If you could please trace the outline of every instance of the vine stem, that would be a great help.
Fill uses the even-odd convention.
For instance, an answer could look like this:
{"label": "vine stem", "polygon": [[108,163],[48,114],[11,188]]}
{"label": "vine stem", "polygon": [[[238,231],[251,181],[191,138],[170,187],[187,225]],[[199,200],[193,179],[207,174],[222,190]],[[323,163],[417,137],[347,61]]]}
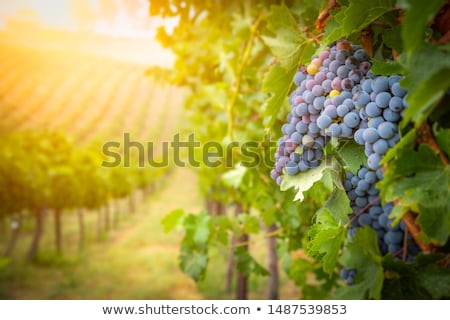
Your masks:
{"label": "vine stem", "polygon": [[[421,250],[425,253],[429,253],[435,250],[433,246],[429,244],[425,244],[423,240],[419,236],[421,229],[419,225],[418,225],[414,216],[411,211],[409,211],[402,217],[402,221],[403,221],[406,227],[406,228],[413,238]],[[395,201],[393,205],[396,205]]]}
{"label": "vine stem", "polygon": [[379,196],[375,198],[367,204],[361,209],[346,223],[344,227],[347,228],[351,226],[356,219],[361,215],[368,209],[378,201],[380,200],[380,198]]}
{"label": "vine stem", "polygon": [[428,144],[435,152],[439,152],[441,160],[445,165],[449,165],[449,161],[445,155],[441,150],[436,140],[431,131],[431,129],[429,125],[425,122],[419,127],[418,132],[418,137],[417,141],[420,145],[421,143],[425,144]]}
{"label": "vine stem", "polygon": [[328,4],[326,6],[320,13],[317,19],[316,20],[316,29],[318,32],[322,32],[324,30],[326,19],[327,21],[330,16],[330,12],[335,8],[340,6],[339,5],[336,0],[329,0]]}
{"label": "vine stem", "polygon": [[[274,237],[281,234],[285,231],[285,228],[281,227],[271,232],[265,233],[263,239],[266,239]],[[236,244],[231,246],[230,249],[235,248],[236,248],[253,244],[260,242],[255,240],[253,241],[247,241],[236,243]]]}
{"label": "vine stem", "polygon": [[408,249],[407,251],[408,241],[408,229],[405,229],[404,233],[403,242],[403,246],[402,251],[403,249],[402,260],[405,261],[406,261],[407,257]]}
{"label": "vine stem", "polygon": [[250,53],[257,33],[258,27],[264,14],[260,14],[252,25],[250,29],[250,35],[240,59],[239,60],[240,62],[237,69],[235,83],[234,83],[230,99],[226,109],[228,121],[227,132],[232,141],[234,137],[234,129],[233,113],[239,91],[241,86],[242,76],[243,70],[247,63],[250,57]]}

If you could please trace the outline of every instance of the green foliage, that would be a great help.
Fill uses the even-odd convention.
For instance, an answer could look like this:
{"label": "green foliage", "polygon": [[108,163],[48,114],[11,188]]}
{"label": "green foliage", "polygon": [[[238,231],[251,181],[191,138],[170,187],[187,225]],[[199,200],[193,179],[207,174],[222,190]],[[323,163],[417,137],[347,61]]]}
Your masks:
{"label": "green foliage", "polygon": [[[449,167],[441,158],[448,158],[450,137],[443,114],[442,98],[448,93],[450,65],[449,46],[438,41],[441,35],[433,29],[433,20],[445,1],[441,0],[426,2],[411,0],[400,1],[386,0],[339,0],[339,7],[332,9],[323,35],[313,29],[319,10],[328,1],[287,1],[280,5],[274,1],[261,1],[251,6],[235,3],[188,1],[185,7],[175,0],[165,3],[151,3],[150,15],[177,16],[180,20],[172,34],[160,30],[159,40],[176,54],[174,82],[188,85],[192,90],[186,104],[189,120],[203,142],[215,140],[224,145],[232,141],[262,141],[263,134],[275,132],[275,140],[281,135],[279,128],[289,110],[288,97],[294,88],[293,78],[300,65],[307,63],[316,50],[344,38],[360,44],[362,32],[373,35],[369,42],[373,44],[372,72],[381,75],[403,74],[401,86],[408,91],[406,108],[401,125],[401,139],[382,159],[386,176],[378,185],[383,203],[396,201],[392,216],[398,222],[407,210],[417,212],[417,221],[422,229],[421,237],[427,242],[442,246],[449,240]],[[284,174],[280,190],[268,179],[269,167],[260,163],[252,167],[239,167],[244,157],[240,151],[233,151],[233,166],[203,167],[198,170],[202,189],[206,197],[217,200],[225,205],[241,203],[245,214],[207,218],[205,214],[181,216],[181,211],[171,212],[163,222],[166,231],[183,224],[185,232],[180,258],[181,268],[196,280],[202,279],[208,264],[208,246],[230,246],[230,235],[255,234],[261,232],[261,223],[278,225],[278,251],[284,270],[297,285],[302,287],[303,298],[328,298],[334,290],[338,298],[363,299],[393,298],[388,289],[399,283],[402,292],[391,290],[401,297],[413,297],[410,293],[415,289],[420,290],[419,298],[437,298],[446,296],[448,288],[436,282],[444,282],[447,274],[436,265],[436,260],[419,257],[411,266],[389,256],[381,257],[375,232],[367,227],[359,229],[351,242],[346,237],[351,209],[340,179],[349,171],[355,173],[366,160],[362,147],[350,140],[327,143],[326,157],[320,166],[294,176]],[[240,245],[234,252],[239,270],[247,275],[253,274],[264,275],[266,270]],[[433,127],[440,152],[425,145],[416,146],[418,128],[425,122],[432,122],[431,114],[440,122]],[[338,265],[358,269],[354,286],[341,286],[336,290]],[[310,256],[294,259],[291,254],[298,250]],[[258,154],[262,156],[265,150],[256,147]],[[316,279],[314,284],[307,281],[308,277]],[[399,57],[393,62],[391,56]]]}
{"label": "green foliage", "polygon": [[448,299],[450,296],[450,273],[449,269],[438,265],[439,261],[445,257],[435,254],[425,255],[419,254],[416,258],[414,262],[410,264],[406,264],[388,254],[383,260],[383,265],[385,272],[385,279],[382,294],[385,299]]}
{"label": "green foliage", "polygon": [[353,0],[351,1],[338,1],[341,3],[341,7],[333,18],[334,22],[332,29],[331,27],[327,29],[327,33],[322,40],[323,44],[326,45],[340,39],[348,37],[355,33],[360,32],[370,24],[385,14],[389,9],[393,7],[393,0],[375,0],[370,2],[363,0]]}
{"label": "green foliage", "polygon": [[356,174],[361,165],[365,164],[366,160],[364,153],[364,146],[358,144],[353,141],[349,140],[348,141],[344,141],[337,147],[336,152],[339,157],[342,161],[345,167],[354,174]]}
{"label": "green foliage", "polygon": [[418,49],[422,45],[425,38],[425,31],[428,25],[433,19],[440,8],[445,4],[446,0],[434,0],[425,2],[418,0],[406,0],[405,7],[406,10],[403,19],[402,29],[401,33],[403,41],[403,46],[405,51],[412,52]]}
{"label": "green foliage", "polygon": [[181,209],[176,209],[169,213],[162,219],[161,223],[163,226],[164,232],[166,233],[170,231],[175,228],[184,214],[184,211]]}
{"label": "green foliage", "polygon": [[337,262],[337,259],[343,242],[346,238],[347,234],[347,230],[341,223],[341,221],[336,221],[329,209],[325,208],[320,214],[316,222],[311,228],[309,234],[311,240],[308,245],[308,254],[318,259],[321,263],[323,270],[330,275],[334,273]]}
{"label": "green foliage", "polygon": [[291,89],[293,82],[293,78],[298,68],[294,65],[289,71],[278,65],[274,65],[264,77],[262,90],[264,92],[271,93],[271,97],[265,102],[264,107],[265,124],[268,128],[272,126],[278,117],[279,112],[283,107],[287,108],[287,96]]}
{"label": "green foliage", "polygon": [[427,241],[440,244],[444,244],[447,240],[450,228],[449,220],[450,204],[450,195],[449,191],[450,183],[450,174],[449,167],[443,164],[439,156],[427,145],[421,144],[417,151],[407,148],[398,150],[397,158],[391,161],[385,172],[383,180],[378,183],[378,186],[381,190],[381,195],[388,201],[396,201],[397,206],[405,207],[419,213],[418,220],[427,239]]}
{"label": "green foliage", "polygon": [[326,158],[321,164],[321,165],[316,168],[311,169],[305,172],[302,172],[294,176],[285,175],[281,185],[281,190],[284,191],[293,188],[296,190],[296,194],[293,200],[301,200],[305,199],[304,193],[310,189],[316,183],[320,181],[324,183],[327,188],[332,189],[334,184],[340,184],[339,175],[340,166],[334,159],[330,158]]}
{"label": "green foliage", "polygon": [[335,297],[337,299],[380,299],[383,281],[383,277],[382,258],[379,251],[377,237],[375,231],[366,226],[358,229],[351,242],[349,242],[342,255],[340,261],[345,268],[350,269],[358,269],[357,273],[355,277],[356,282],[353,286],[342,287],[337,290]]}

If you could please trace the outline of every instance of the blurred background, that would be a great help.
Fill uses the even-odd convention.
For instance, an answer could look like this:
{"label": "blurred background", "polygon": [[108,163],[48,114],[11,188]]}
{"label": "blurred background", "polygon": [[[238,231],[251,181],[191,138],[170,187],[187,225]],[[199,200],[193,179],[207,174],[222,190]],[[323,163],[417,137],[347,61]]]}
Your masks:
{"label": "blurred background", "polygon": [[[199,212],[205,205],[198,189],[196,172],[186,168],[139,168],[135,164],[128,168],[103,168],[102,144],[109,141],[122,141],[124,133],[129,133],[132,141],[155,141],[154,156],[161,154],[159,141],[170,141],[174,134],[183,130],[183,106],[187,88],[170,84],[167,79],[175,60],[170,50],[162,48],[155,39],[157,27],[162,25],[169,35],[177,22],[176,18],[161,18],[149,15],[148,0],[5,0],[0,6],[0,299],[184,299],[229,298],[233,295],[224,290],[226,250],[212,252],[212,272],[198,285],[180,270],[177,261],[181,237],[180,233],[164,233],[160,220],[170,211],[180,207],[189,212]],[[251,280],[251,298],[265,298],[265,282],[256,277]],[[282,298],[298,297],[297,289],[282,277]],[[255,257],[264,262],[264,240],[255,249]]]}

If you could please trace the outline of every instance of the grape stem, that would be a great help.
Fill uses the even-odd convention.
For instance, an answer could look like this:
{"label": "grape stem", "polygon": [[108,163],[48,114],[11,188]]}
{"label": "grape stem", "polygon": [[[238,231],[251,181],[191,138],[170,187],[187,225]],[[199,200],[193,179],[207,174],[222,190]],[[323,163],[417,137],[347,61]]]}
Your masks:
{"label": "grape stem", "polygon": [[344,227],[347,228],[349,228],[357,218],[373,205],[380,200],[380,198],[379,196],[375,198],[367,204],[361,209],[346,223]]}
{"label": "grape stem", "polygon": [[408,246],[408,229],[405,229],[404,233],[403,242],[403,246],[402,251],[403,249],[402,260],[405,261],[406,261],[408,252],[407,248]]}
{"label": "grape stem", "polygon": [[[421,250],[425,253],[429,253],[435,250],[433,246],[429,244],[425,244],[423,240],[419,237],[421,230],[420,226],[418,225],[414,216],[411,211],[409,211],[402,217],[402,221],[403,221],[406,227],[406,228],[413,238]],[[395,201],[393,205],[396,205]]]}
{"label": "grape stem", "polygon": [[425,122],[419,127],[418,132],[418,137],[417,142],[420,144],[427,144],[436,152],[440,154],[440,157],[442,161],[445,165],[449,165],[449,161],[445,155],[444,152],[441,151],[439,146],[435,138],[432,133],[429,125]]}
{"label": "grape stem", "polygon": [[339,7],[339,5],[336,0],[329,0],[328,4],[326,6],[320,13],[317,19],[316,20],[316,28],[317,32],[321,32],[324,30],[326,21],[330,16],[330,12],[335,8]]}
{"label": "grape stem", "polygon": [[233,128],[234,130],[234,120],[233,113],[237,98],[241,88],[241,84],[243,71],[250,57],[250,54],[253,47],[255,38],[257,34],[259,25],[262,20],[263,14],[259,15],[251,26],[250,30],[250,34],[247,42],[244,49],[241,53],[239,60],[240,62],[236,71],[236,75],[231,92],[231,97],[228,103],[226,108],[227,112],[228,123],[227,134],[234,140]]}

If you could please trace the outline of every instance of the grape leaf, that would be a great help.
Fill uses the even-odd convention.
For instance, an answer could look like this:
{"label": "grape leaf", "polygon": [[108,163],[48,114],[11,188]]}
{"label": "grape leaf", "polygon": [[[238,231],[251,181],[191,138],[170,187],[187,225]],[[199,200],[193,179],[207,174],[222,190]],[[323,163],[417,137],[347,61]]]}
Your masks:
{"label": "grape leaf", "polygon": [[304,57],[310,58],[313,53],[312,40],[305,38],[298,28],[297,23],[288,8],[283,5],[273,5],[270,12],[265,18],[267,23],[266,27],[273,33],[273,36],[265,35],[261,37],[265,43],[270,49],[272,53],[280,64],[285,70],[289,70],[301,63]]}
{"label": "grape leaf", "polygon": [[372,62],[371,72],[377,75],[389,75],[400,74],[404,74],[404,68],[399,62],[386,60],[388,61],[382,61],[373,59],[371,62]]}
{"label": "grape leaf", "polygon": [[383,289],[382,293],[383,299],[438,299],[449,298],[450,294],[450,269],[438,266],[437,263],[444,255],[432,254],[427,255],[419,254],[415,259],[413,263],[406,264],[402,261],[390,255],[385,256],[383,260],[383,265],[385,272],[385,280],[383,284]]}
{"label": "grape leaf", "polygon": [[187,274],[196,281],[201,280],[204,276],[207,265],[209,259],[207,253],[197,253],[189,251],[183,250],[182,246],[181,251],[179,258],[180,268]]}
{"label": "grape leaf", "polygon": [[266,73],[263,80],[262,91],[271,94],[271,95],[264,103],[263,107],[265,120],[263,124],[267,127],[272,127],[283,105],[288,105],[288,101],[287,96],[293,85],[293,78],[297,70],[297,66],[295,65],[289,70],[284,69],[279,65],[277,64],[272,66],[268,73]]}
{"label": "grape leaf", "polygon": [[403,45],[401,37],[401,27],[398,25],[391,28],[385,29],[383,33],[382,37],[384,44],[398,52],[403,52]]}
{"label": "grape leaf", "polygon": [[390,148],[388,152],[383,157],[380,163],[381,164],[383,164],[389,161],[395,157],[396,157],[399,152],[398,150],[405,148],[410,148],[415,144],[416,138],[416,129],[412,129],[404,136],[403,136],[400,140],[394,147]]}
{"label": "grape leaf", "polygon": [[207,243],[209,239],[211,232],[212,225],[211,220],[211,216],[209,215],[204,211],[201,214],[197,215],[197,223],[193,239],[195,243],[197,246],[201,246]]}
{"label": "grape leaf", "polygon": [[440,148],[448,155],[450,155],[450,129],[441,129],[437,131],[436,136],[437,141]]}
{"label": "grape leaf", "polygon": [[241,184],[244,177],[247,172],[247,168],[243,166],[238,164],[235,169],[230,170],[226,172],[222,175],[222,180],[226,186],[233,187],[233,188],[238,189]]}
{"label": "grape leaf", "polygon": [[249,213],[242,213],[237,216],[237,218],[240,223],[241,229],[242,227],[242,232],[246,234],[257,234],[260,230],[260,220],[256,216],[248,214]]}
{"label": "grape leaf", "polygon": [[401,125],[406,125],[410,120],[414,121],[416,127],[420,126],[428,117],[430,115],[434,108],[445,94],[450,86],[450,79],[448,75],[450,72],[450,68],[446,68],[441,70],[433,75],[430,79],[421,82],[407,98],[408,106],[404,113],[404,118]]}
{"label": "grape leaf", "polygon": [[422,144],[417,151],[407,148],[398,150],[398,157],[389,163],[385,171],[383,180],[377,184],[381,195],[385,201],[397,201],[397,205],[409,208],[413,211],[419,213],[418,221],[429,241],[434,243],[443,244],[447,241],[450,229],[449,213],[450,211],[450,194],[449,190],[450,182],[450,173],[449,166],[444,165],[439,157],[428,145]]}
{"label": "grape leaf", "polygon": [[417,0],[408,0],[406,4],[406,11],[401,23],[402,31],[401,33],[404,47],[406,51],[413,51],[419,47],[425,38],[425,30],[428,24],[433,18],[446,1],[447,0],[433,0],[429,1]]}
{"label": "grape leaf", "polygon": [[168,213],[161,221],[162,226],[163,224],[164,232],[167,233],[176,227],[176,226],[184,214],[184,210],[182,209],[176,209]]}
{"label": "grape leaf", "polygon": [[348,219],[348,214],[352,212],[350,205],[350,201],[345,191],[342,186],[340,187],[335,187],[333,191],[329,197],[325,202],[323,206],[318,212],[318,218],[324,209],[328,209],[332,214],[336,221],[343,224],[347,223]]}
{"label": "grape leaf", "polygon": [[341,256],[340,261],[346,269],[358,269],[355,278],[355,284],[350,286],[341,287],[336,290],[335,299],[380,299],[383,282],[383,277],[382,258],[380,254],[376,232],[369,227],[366,226],[358,229],[356,233]]}
{"label": "grape leaf", "polygon": [[339,145],[336,151],[339,156],[345,165],[352,173],[356,174],[361,165],[365,163],[367,159],[364,153],[364,146],[360,145],[353,141],[348,140]]}
{"label": "grape leaf", "polygon": [[431,112],[448,89],[450,81],[447,75],[450,71],[450,55],[448,46],[439,46],[428,43],[423,43],[418,49],[410,53],[406,62],[405,67],[407,71],[401,82],[401,86],[409,92],[407,98],[408,106],[405,110],[403,119],[401,125],[403,128],[407,126],[409,122],[414,121],[416,126],[419,126]]}
{"label": "grape leaf", "polygon": [[266,276],[270,273],[263,267],[246,251],[244,247],[240,246],[236,248],[234,255],[236,260],[236,268],[243,274],[247,276],[251,274]]}
{"label": "grape leaf", "polygon": [[296,192],[294,199],[294,201],[298,200],[303,201],[304,197],[304,193],[312,187],[316,182],[321,181],[331,190],[333,186],[340,184],[339,174],[340,170],[339,164],[336,160],[331,157],[326,157],[322,162],[320,166],[316,168],[311,169],[307,171],[298,173],[297,175],[284,175],[283,180],[280,187],[281,191],[285,191],[291,188],[295,188]]}
{"label": "grape leaf", "polygon": [[[341,2],[341,8],[333,19],[340,25],[337,27],[325,30],[329,33],[321,41],[325,43],[330,43],[349,36],[354,33],[362,30],[381,16],[385,14],[388,9],[393,7],[393,0],[375,0],[371,1],[361,0],[352,0],[345,4]],[[364,14],[360,13],[364,12]]]}
{"label": "grape leaf", "polygon": [[[342,244],[346,237],[346,228],[342,225],[340,221],[336,219],[328,208],[324,208],[318,217],[316,223],[311,228],[308,235],[311,239],[307,247],[308,254],[320,260],[323,270],[331,276],[334,272],[337,262],[337,258]],[[351,209],[347,203],[347,206]]]}

